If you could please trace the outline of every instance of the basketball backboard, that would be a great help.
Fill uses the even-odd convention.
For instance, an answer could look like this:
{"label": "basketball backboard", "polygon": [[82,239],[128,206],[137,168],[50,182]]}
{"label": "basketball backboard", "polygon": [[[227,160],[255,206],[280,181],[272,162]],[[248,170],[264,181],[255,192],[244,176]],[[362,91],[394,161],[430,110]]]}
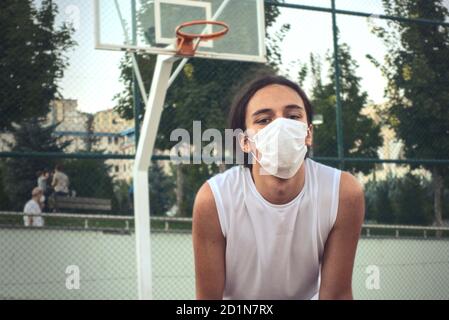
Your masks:
{"label": "basketball backboard", "polygon": [[[137,51],[155,54],[164,54],[175,55],[176,27],[183,23],[195,20],[224,21],[229,27],[229,33],[221,39],[201,42],[194,56],[203,58],[246,61],[266,63],[265,35],[264,0],[95,0],[96,49]],[[201,26],[192,26],[188,31],[192,33],[209,33],[218,31],[219,27],[213,25]]]}

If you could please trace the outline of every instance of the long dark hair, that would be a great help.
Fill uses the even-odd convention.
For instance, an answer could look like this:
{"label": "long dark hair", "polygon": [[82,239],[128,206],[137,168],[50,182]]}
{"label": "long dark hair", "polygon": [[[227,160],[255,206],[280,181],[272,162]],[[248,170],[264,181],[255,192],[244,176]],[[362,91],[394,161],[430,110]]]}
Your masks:
{"label": "long dark hair", "polygon": [[[254,80],[242,88],[235,98],[230,111],[229,120],[229,127],[234,130],[240,129],[244,132],[246,129],[246,116],[248,104],[254,95],[260,90],[271,85],[280,85],[288,87],[294,90],[302,98],[306,112],[307,122],[309,126],[312,123],[313,111],[311,104],[307,96],[298,84],[282,76],[270,75],[266,76],[263,76]],[[251,166],[248,159],[248,154],[244,152],[244,164],[247,168]],[[239,148],[239,138],[235,136],[234,139],[234,144],[235,148]]]}

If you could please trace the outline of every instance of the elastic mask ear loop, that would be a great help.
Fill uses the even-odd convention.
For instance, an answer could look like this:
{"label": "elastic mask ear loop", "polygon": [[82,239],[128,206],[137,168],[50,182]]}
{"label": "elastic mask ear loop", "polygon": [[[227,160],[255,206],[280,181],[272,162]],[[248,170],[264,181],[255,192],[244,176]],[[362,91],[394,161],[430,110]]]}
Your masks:
{"label": "elastic mask ear loop", "polygon": [[[247,139],[256,146],[256,144],[254,140],[252,139],[247,135],[243,133],[239,133],[239,135],[243,135],[243,139]],[[253,151],[251,147],[249,152],[254,159],[258,162],[260,163],[259,159],[256,156]],[[240,146],[242,150],[244,149],[244,145],[242,145],[242,139],[239,139]]]}

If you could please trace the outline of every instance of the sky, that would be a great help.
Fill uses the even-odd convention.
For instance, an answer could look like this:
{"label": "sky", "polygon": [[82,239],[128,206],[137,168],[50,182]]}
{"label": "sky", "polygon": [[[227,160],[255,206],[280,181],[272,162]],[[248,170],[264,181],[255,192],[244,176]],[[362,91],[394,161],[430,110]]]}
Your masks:
{"label": "sky", "polygon": [[[94,50],[94,9],[93,0],[53,0],[60,8],[56,23],[72,22],[76,30],[73,38],[79,44],[67,55],[70,63],[60,84],[61,93],[65,99],[76,99],[80,110],[92,113],[114,107],[113,97],[123,89],[123,84],[119,81],[120,73],[119,66],[124,54],[121,52]],[[289,23],[291,28],[281,45],[282,59],[281,72],[294,80],[297,80],[298,62],[309,64],[310,53],[315,53],[324,58],[327,52],[332,49],[332,25],[331,14],[318,12],[282,8],[277,23],[273,28],[273,32],[285,23]],[[370,32],[367,18],[337,15],[337,22],[341,32],[339,41],[346,43],[350,46],[352,55],[358,64],[357,75],[361,77],[362,90],[367,91],[371,102],[380,103],[384,101],[383,94],[385,82],[380,72],[366,57],[367,53],[382,61],[385,51],[382,41]],[[337,9],[367,12],[377,14],[384,13],[380,0],[336,0]],[[330,0],[286,0],[291,3],[330,7]],[[385,22],[373,18],[373,23],[380,25]],[[305,86],[306,92],[310,87],[310,81],[306,81]],[[445,4],[449,7],[449,0],[445,0]],[[39,6],[41,0],[34,0]],[[325,65],[323,72],[327,70]]]}

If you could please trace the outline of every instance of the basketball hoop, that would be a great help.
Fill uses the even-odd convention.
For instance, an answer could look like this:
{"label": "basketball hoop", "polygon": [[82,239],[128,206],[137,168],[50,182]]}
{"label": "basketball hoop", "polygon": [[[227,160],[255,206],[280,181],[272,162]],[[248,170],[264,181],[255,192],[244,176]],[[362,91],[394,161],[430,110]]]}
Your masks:
{"label": "basketball hoop", "polygon": [[[190,57],[194,56],[197,49],[201,41],[207,41],[220,38],[227,34],[229,30],[229,26],[225,23],[220,21],[196,20],[181,24],[176,28],[177,46],[177,55],[181,56]],[[200,34],[188,33],[181,30],[187,27],[194,26],[197,25],[217,25],[223,27],[223,30],[214,33],[206,34]],[[194,42],[195,39],[197,39],[195,43]]]}

